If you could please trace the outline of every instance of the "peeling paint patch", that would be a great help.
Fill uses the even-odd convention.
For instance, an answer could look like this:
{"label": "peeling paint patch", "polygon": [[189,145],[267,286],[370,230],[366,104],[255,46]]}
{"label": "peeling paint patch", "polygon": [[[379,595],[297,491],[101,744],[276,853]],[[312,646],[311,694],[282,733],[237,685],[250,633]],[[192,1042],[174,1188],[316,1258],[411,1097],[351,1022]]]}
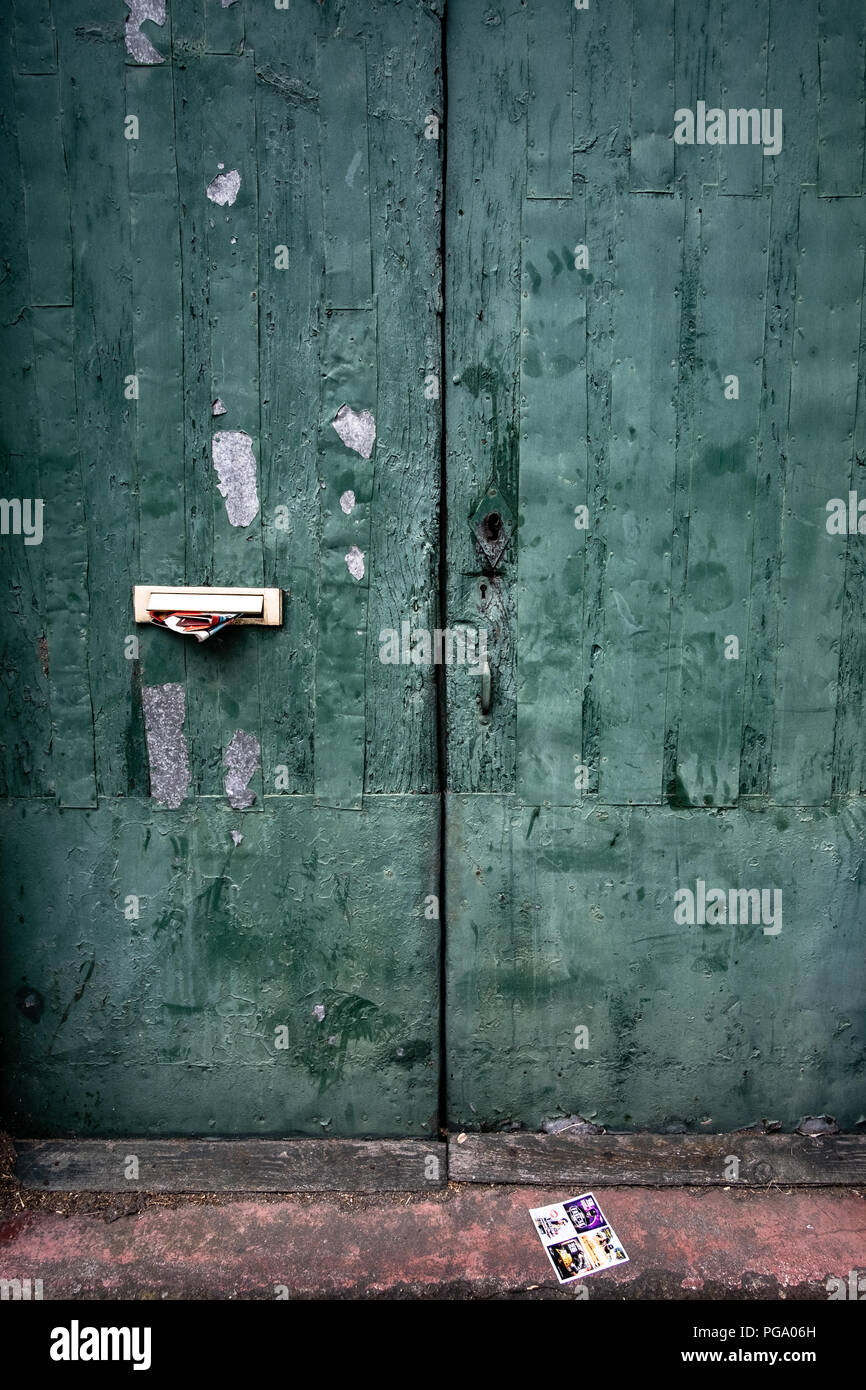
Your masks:
{"label": "peeling paint patch", "polygon": [[235,846],[238,846],[242,842],[244,837],[242,833],[236,830],[231,830],[231,837]]}
{"label": "peeling paint patch", "polygon": [[227,408],[219,397],[212,403],[212,416],[217,417],[227,413]]}
{"label": "peeling paint patch", "polygon": [[241,178],[238,170],[232,170],[227,173],[217,175],[207,187],[206,192],[209,199],[220,206],[233,205],[237,198],[241,183]]}
{"label": "peeling paint patch", "polygon": [[255,794],[247,788],[249,781],[260,766],[260,744],[257,738],[237,729],[222,760],[229,770],[224,782],[226,792],[230,805],[235,809],[247,809],[252,806],[255,800]]}
{"label": "peeling paint patch", "polygon": [[357,546],[352,546],[346,555],[345,560],[350,573],[356,580],[360,580],[364,577],[365,571],[365,564],[364,555]]}
{"label": "peeling paint patch", "polygon": [[344,444],[365,459],[370,458],[376,435],[376,428],[373,415],[368,409],[358,413],[344,403],[337,412],[332,423]]}
{"label": "peeling paint patch", "polygon": [[212,442],[213,465],[217,472],[219,480],[218,488],[224,498],[229,522],[235,526],[248,526],[259,512],[256,476],[256,463],[252,450],[251,437],[242,431],[221,431],[214,434]]}
{"label": "peeling paint patch", "polygon": [[341,496],[339,500],[341,509],[345,514],[349,515],[354,508],[356,501],[354,492],[351,490],[346,490]]}
{"label": "peeling paint patch", "polygon": [[354,155],[347,170],[345,181],[349,188],[353,188],[355,176],[362,162],[362,151],[358,150]]}
{"label": "peeling paint patch", "polygon": [[321,1022],[325,1017],[325,1009],[324,1005],[318,1004],[312,1010],[313,1015]]}
{"label": "peeling paint patch", "polygon": [[236,3],[237,3],[237,0],[222,0],[222,8],[227,8]]}
{"label": "peeling paint patch", "polygon": [[183,731],[185,716],[185,691],[181,684],[170,683],[162,685],[142,688],[142,694],[150,775],[151,796],[160,804],[176,810],[185,798],[190,782],[189,757],[187,744]]}
{"label": "peeling paint patch", "polygon": [[125,43],[127,51],[139,63],[150,65],[162,64],[165,60],[146,36],[140,32],[140,27],[143,22],[150,21],[161,27],[166,23],[166,0],[127,0],[126,6],[128,13],[125,25]]}

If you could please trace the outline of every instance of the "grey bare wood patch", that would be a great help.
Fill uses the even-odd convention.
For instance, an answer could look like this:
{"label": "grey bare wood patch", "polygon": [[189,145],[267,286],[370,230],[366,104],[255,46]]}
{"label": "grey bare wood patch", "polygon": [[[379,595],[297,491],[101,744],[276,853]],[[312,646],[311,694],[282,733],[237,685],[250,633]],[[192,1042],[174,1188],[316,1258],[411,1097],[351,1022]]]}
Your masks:
{"label": "grey bare wood patch", "polygon": [[[593,1135],[495,1134],[468,1134],[461,1143],[454,1134],[449,1141],[449,1179],[460,1182],[528,1184],[586,1189],[600,1185],[635,1186],[705,1186],[748,1187],[856,1184],[866,1181],[866,1136],[849,1135],[815,1138],[777,1134],[656,1135],[642,1133]],[[731,1155],[739,1160],[739,1179],[735,1182],[724,1175]]]}
{"label": "grey bare wood patch", "polygon": [[[17,1145],[16,1175],[23,1188],[59,1191],[237,1192],[386,1191],[424,1191],[444,1187],[447,1176],[446,1146],[437,1140],[347,1140],[311,1139],[267,1140],[158,1140],[128,1139],[113,1141],[21,1141]],[[128,1155],[139,1159],[139,1180],[132,1182],[123,1176]],[[430,1157],[438,1159],[438,1177],[426,1178]]]}

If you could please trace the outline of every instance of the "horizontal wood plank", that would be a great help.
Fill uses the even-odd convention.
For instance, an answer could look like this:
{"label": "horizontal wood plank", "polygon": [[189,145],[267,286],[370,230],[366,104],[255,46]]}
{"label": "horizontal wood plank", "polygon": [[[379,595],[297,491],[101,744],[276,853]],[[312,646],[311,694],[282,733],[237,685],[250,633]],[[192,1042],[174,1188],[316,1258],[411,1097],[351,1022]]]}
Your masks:
{"label": "horizontal wood plank", "polygon": [[[679,1135],[625,1134],[580,1135],[517,1134],[467,1134],[463,1140],[453,1134],[448,1144],[450,1181],[568,1186],[582,1190],[599,1186],[739,1186],[856,1184],[866,1181],[866,1136],[841,1135],[810,1138],[794,1134],[729,1133],[709,1135]],[[731,1159],[738,1160],[738,1179],[733,1179]]]}
{"label": "horizontal wood plank", "polygon": [[[443,1187],[446,1180],[446,1146],[434,1140],[337,1140],[317,1139],[228,1141],[123,1139],[114,1141],[18,1141],[16,1175],[23,1188],[62,1191],[216,1192],[419,1191]],[[131,1160],[136,1158],[138,1178],[127,1178],[126,1173],[136,1169]]]}

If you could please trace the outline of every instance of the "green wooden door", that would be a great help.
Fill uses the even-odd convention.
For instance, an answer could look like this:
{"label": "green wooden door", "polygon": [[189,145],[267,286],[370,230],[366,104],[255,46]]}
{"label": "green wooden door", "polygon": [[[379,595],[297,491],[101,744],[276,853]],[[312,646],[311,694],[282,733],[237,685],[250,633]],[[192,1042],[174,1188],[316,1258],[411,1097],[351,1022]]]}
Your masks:
{"label": "green wooden door", "polygon": [[[500,1129],[576,1112],[615,1128],[715,1130],[827,1111],[849,1127],[861,1117],[853,1086],[862,1064],[864,540],[858,525],[863,466],[863,10],[842,0],[449,2],[410,0],[167,1],[17,0],[2,34],[2,151],[3,677],[3,872],[9,929],[0,1002],[6,1121],[17,1133],[435,1135],[437,1124]],[[280,586],[283,626],[228,630],[202,644],[132,622],[134,583]]]}
{"label": "green wooden door", "polygon": [[[525,5],[449,3],[446,220],[447,589],[449,617],[487,628],[491,689],[482,711],[478,678],[455,666],[448,674],[446,894],[448,1119],[454,1128],[538,1128],[545,1117],[576,1113],[613,1128],[726,1130],[771,1117],[792,1128],[802,1115],[828,1112],[849,1128],[862,1119],[864,855],[864,520],[849,531],[849,491],[866,500],[863,323],[864,7],[842,0],[674,4],[674,0],[535,0]],[[512,533],[495,568],[470,523],[486,495]]]}
{"label": "green wooden door", "polygon": [[[118,0],[18,0],[1,36],[4,165],[2,302],[4,498],[44,500],[43,543],[3,530],[4,878],[9,924],[0,1025],[6,1048],[3,1114],[16,1133],[435,1135],[439,1081],[439,809],[434,681],[413,666],[380,662],[378,633],[409,618],[431,626],[436,589],[440,479],[440,372],[441,26],[433,5],[193,0],[123,6]],[[137,583],[282,587],[283,626],[229,630],[202,643],[132,621],[132,586]]]}

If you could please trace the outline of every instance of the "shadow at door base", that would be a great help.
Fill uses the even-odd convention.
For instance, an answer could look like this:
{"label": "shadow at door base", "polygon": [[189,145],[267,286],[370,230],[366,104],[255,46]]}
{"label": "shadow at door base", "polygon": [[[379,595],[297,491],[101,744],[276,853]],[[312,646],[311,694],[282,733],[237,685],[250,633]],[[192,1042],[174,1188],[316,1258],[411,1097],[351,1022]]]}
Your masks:
{"label": "shadow at door base", "polygon": [[504,1135],[466,1134],[447,1141],[322,1139],[17,1141],[16,1177],[24,1190],[173,1193],[334,1192],[436,1191],[447,1183],[522,1184],[579,1189],[607,1186],[768,1188],[797,1186],[866,1185],[866,1135],[821,1136],[732,1134],[659,1136],[650,1134],[548,1135],[529,1133]]}

